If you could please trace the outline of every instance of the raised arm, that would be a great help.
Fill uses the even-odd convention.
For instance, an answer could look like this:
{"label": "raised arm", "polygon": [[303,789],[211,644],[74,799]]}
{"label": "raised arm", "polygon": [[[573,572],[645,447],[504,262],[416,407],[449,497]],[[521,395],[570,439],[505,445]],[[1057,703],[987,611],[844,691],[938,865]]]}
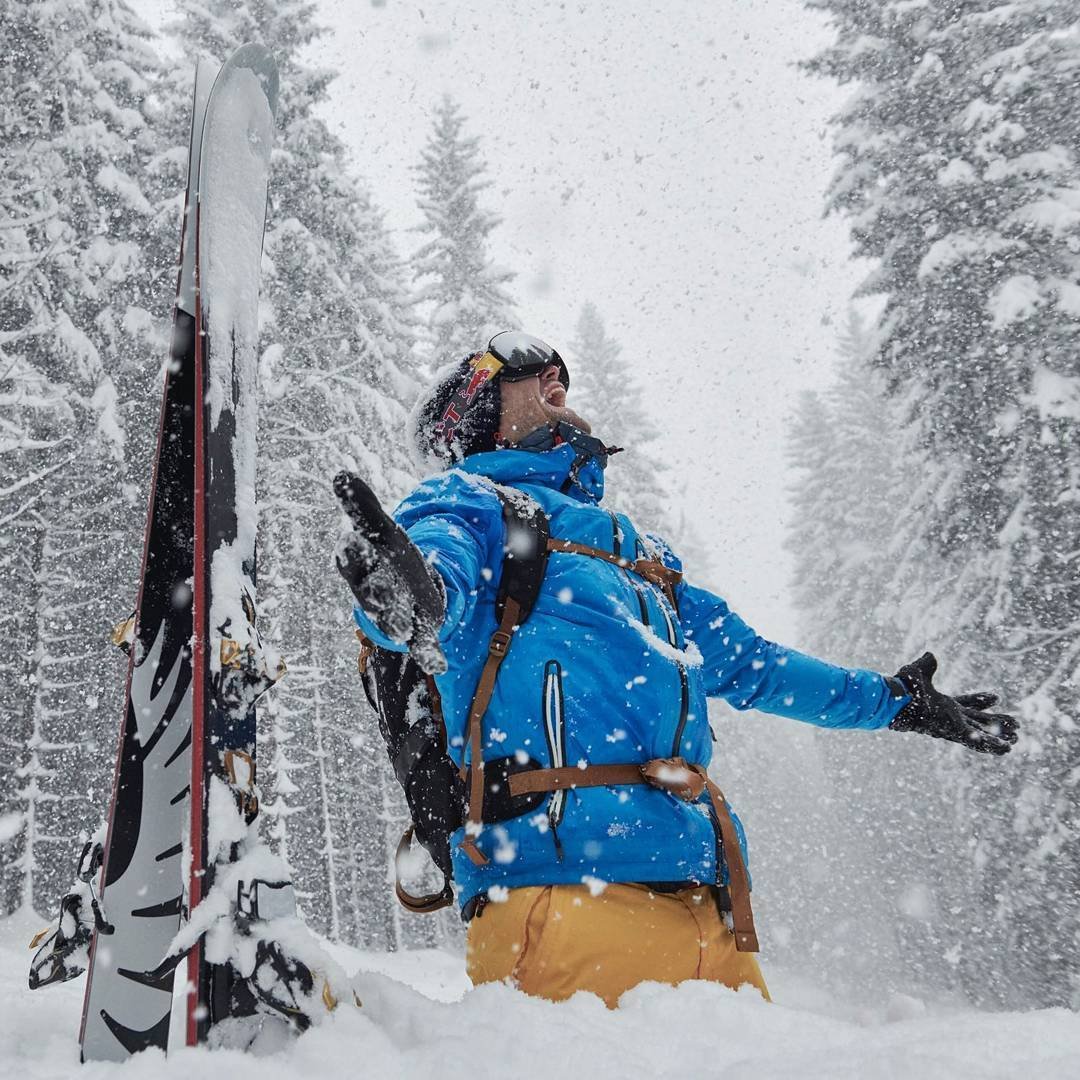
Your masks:
{"label": "raised arm", "polygon": [[355,612],[358,625],[378,646],[397,651],[410,651],[425,671],[440,671],[446,669],[440,646],[470,615],[495,554],[501,553],[502,535],[501,508],[496,494],[478,481],[452,472],[425,482],[400,505],[392,518],[384,512],[369,488],[357,477],[342,473],[335,481],[335,489],[352,526],[338,544],[337,565],[357,600]]}
{"label": "raised arm", "polygon": [[956,743],[976,752],[1002,756],[1018,741],[1019,723],[1013,715],[989,712],[998,700],[994,694],[982,692],[950,696],[932,685],[938,662],[929,652],[889,677],[868,670],[838,667],[761,638],[717,596],[692,586],[681,586],[680,613],[687,634],[702,652],[707,694],[724,698],[737,709],[757,709],[829,728],[891,729],[909,731]]}

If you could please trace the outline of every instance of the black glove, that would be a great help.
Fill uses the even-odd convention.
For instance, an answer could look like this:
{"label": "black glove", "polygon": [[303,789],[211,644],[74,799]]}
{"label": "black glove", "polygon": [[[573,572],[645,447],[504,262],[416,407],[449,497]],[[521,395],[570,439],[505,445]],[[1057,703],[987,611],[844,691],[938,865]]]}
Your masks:
{"label": "black glove", "polygon": [[893,678],[887,680],[896,697],[907,695],[911,698],[889,725],[892,730],[913,731],[959,743],[977,752],[1001,755],[1008,753],[1017,740],[1018,720],[1007,714],[985,712],[999,700],[992,693],[974,693],[951,697],[933,688],[932,679],[937,668],[937,661],[932,653],[926,652],[917,660],[901,668]]}
{"label": "black glove", "polygon": [[439,631],[445,616],[445,591],[440,577],[405,533],[385,512],[373,492],[358,476],[342,471],[333,480],[334,491],[354,528],[340,539],[336,554],[336,564],[363,610],[382,633],[396,642],[408,644],[409,653],[426,674],[440,674],[447,669],[447,662],[439,644]]}

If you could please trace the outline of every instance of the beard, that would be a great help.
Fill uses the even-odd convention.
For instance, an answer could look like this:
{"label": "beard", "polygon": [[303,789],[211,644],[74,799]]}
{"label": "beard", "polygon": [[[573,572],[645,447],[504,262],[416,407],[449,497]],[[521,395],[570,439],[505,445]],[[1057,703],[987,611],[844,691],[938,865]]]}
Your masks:
{"label": "beard", "polygon": [[541,399],[542,407],[549,420],[554,423],[566,422],[590,435],[592,431],[591,424],[576,412],[565,404],[566,396],[566,390],[559,384],[554,384]]}

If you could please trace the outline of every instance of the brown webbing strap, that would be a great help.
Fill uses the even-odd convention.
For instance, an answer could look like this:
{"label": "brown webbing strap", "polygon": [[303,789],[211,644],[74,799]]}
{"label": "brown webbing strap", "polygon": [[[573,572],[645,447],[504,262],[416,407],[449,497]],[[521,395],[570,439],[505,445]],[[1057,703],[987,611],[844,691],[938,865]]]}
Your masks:
{"label": "brown webbing strap", "polygon": [[632,572],[664,589],[673,605],[675,605],[674,588],[682,579],[682,574],[659,561],[646,559],[631,560],[614,554],[605,550],[561,539],[548,539],[548,550],[552,552],[578,554],[600,559],[625,570]]}
{"label": "brown webbing strap", "polygon": [[688,801],[695,801],[704,791],[708,792],[720,831],[720,837],[729,873],[729,890],[736,948],[740,952],[759,952],[750,897],[750,883],[730,810],[720,789],[708,776],[704,766],[685,762],[682,758],[652,759],[643,763],[598,765],[531,770],[512,775],[509,780],[510,794],[514,796],[531,793],[589,787],[647,783]]}
{"label": "brown webbing strap", "polygon": [[708,776],[704,767],[700,765],[690,765],[704,780],[720,829],[722,845],[728,869],[731,912],[737,952],[759,952],[759,945],[752,910],[750,895],[750,883],[736,829],[727,802],[719,788]]}
{"label": "brown webbing strap", "polygon": [[416,896],[408,892],[403,885],[398,868],[401,859],[409,853],[414,833],[414,826],[410,825],[404,832],[396,850],[395,861],[395,893],[399,902],[410,912],[421,914],[432,913],[453,904],[454,896],[449,880],[445,880],[441,891]]}
{"label": "brown webbing strap", "polygon": [[545,769],[531,769],[511,775],[509,779],[510,795],[514,797],[525,794],[549,792],[579,788],[641,783],[645,781],[640,764],[593,765],[582,768],[574,766]]}
{"label": "brown webbing strap", "polygon": [[484,773],[482,749],[482,722],[492,696],[499,667],[507,654],[520,612],[519,604],[512,597],[507,597],[499,627],[489,641],[488,653],[470,707],[466,725],[469,754],[468,764],[463,746],[460,774],[464,781],[470,772],[468,814],[461,848],[476,866],[485,865],[489,861],[477,847],[475,840],[482,826],[482,811],[484,784]]}

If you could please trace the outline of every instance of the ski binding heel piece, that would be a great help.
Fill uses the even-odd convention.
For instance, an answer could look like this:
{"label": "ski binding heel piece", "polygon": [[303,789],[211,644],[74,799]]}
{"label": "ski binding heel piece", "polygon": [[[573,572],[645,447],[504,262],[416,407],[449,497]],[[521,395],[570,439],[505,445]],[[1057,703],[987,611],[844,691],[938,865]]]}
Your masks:
{"label": "ski binding heel piece", "polygon": [[94,928],[102,935],[112,934],[115,928],[107,921],[95,888],[94,879],[100,870],[104,855],[102,842],[96,836],[85,844],[77,865],[76,880],[71,889],[61,900],[59,917],[55,929],[42,931],[33,938],[29,947],[38,949],[31,962],[28,984],[31,990],[68,981],[77,977],[85,971],[89,962],[89,950]]}

